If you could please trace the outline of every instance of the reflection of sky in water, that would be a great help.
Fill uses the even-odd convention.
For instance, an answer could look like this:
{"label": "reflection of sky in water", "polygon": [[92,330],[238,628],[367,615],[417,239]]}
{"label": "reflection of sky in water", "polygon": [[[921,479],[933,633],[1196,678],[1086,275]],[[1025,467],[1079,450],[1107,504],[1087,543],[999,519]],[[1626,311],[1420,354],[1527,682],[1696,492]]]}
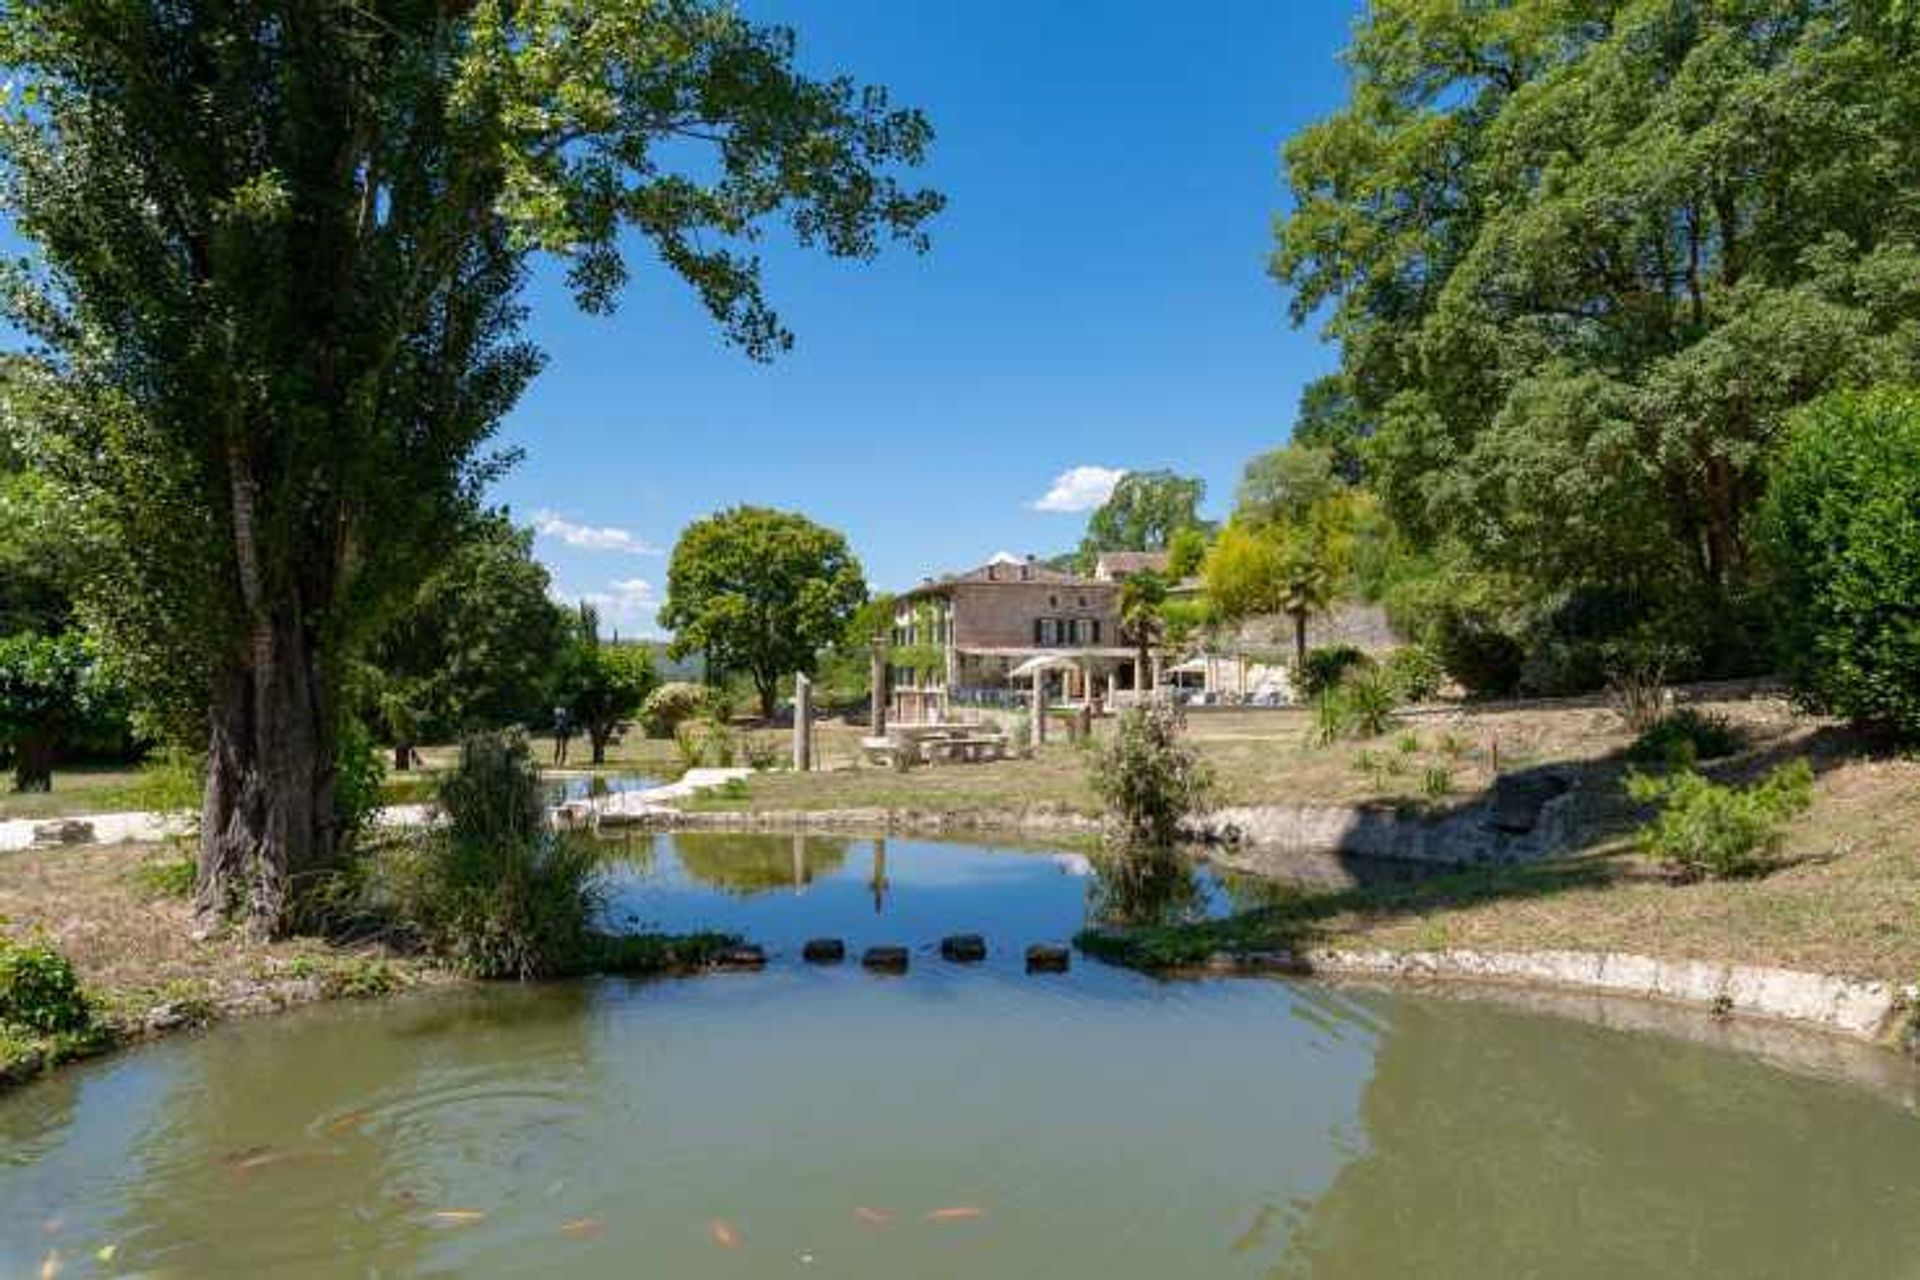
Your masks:
{"label": "reflection of sky in water", "polygon": [[553,776],[548,774],[543,780],[548,785],[548,803],[555,804],[597,796],[650,790],[663,785],[660,779],[641,775],[598,774],[594,775]]}
{"label": "reflection of sky in water", "polygon": [[[751,834],[683,833],[636,839],[609,881],[608,917],[617,928],[677,931],[708,929],[736,933],[779,952],[795,949],[809,937],[840,937],[854,948],[887,943],[930,949],[947,933],[980,933],[988,939],[990,951],[1008,959],[1032,942],[1065,942],[1086,925],[1095,869],[1084,854],[1021,852],[924,840]],[[1230,905],[1222,882],[1204,869],[1194,870],[1200,889],[1196,912],[1222,914]]]}

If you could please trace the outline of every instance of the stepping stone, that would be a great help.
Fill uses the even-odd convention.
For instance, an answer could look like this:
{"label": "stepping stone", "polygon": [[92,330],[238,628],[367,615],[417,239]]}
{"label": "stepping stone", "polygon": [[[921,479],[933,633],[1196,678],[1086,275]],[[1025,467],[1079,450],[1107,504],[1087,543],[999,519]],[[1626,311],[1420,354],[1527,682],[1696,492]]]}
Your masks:
{"label": "stepping stone", "polygon": [[764,968],[766,964],[766,956],[763,949],[756,945],[743,945],[730,948],[721,952],[715,959],[715,966],[722,969],[743,970],[756,970]]}
{"label": "stepping stone", "polygon": [[890,973],[905,973],[909,965],[909,954],[907,948],[900,946],[876,946],[868,948],[862,957],[862,965],[869,970]]}
{"label": "stepping stone", "polygon": [[97,837],[92,822],[78,819],[63,819],[39,823],[34,826],[32,832],[33,845],[39,846],[93,843]]}
{"label": "stepping stone", "polygon": [[1026,969],[1029,973],[1042,972],[1066,972],[1070,965],[1070,952],[1067,947],[1049,944],[1036,943],[1028,947],[1025,954]]}
{"label": "stepping stone", "polygon": [[837,964],[844,960],[846,949],[844,941],[836,938],[814,938],[804,944],[802,953],[804,961],[815,964]]}
{"label": "stepping stone", "polygon": [[985,960],[987,953],[986,941],[979,934],[962,934],[944,937],[940,944],[940,954],[946,960],[957,963],[975,963]]}

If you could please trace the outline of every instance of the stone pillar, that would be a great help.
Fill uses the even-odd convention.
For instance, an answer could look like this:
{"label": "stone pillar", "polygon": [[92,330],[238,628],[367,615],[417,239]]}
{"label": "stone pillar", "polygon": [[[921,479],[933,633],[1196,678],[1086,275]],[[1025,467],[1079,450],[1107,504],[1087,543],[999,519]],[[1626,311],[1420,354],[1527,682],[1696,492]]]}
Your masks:
{"label": "stone pillar", "polygon": [[810,679],[802,673],[795,676],[793,715],[793,767],[797,772],[810,771],[812,760],[812,696]]}
{"label": "stone pillar", "polygon": [[1033,673],[1033,682],[1030,742],[1036,748],[1045,744],[1047,720],[1046,673],[1044,669]]}
{"label": "stone pillar", "polygon": [[890,700],[889,677],[888,644],[886,636],[876,636],[873,641],[871,667],[871,735],[877,737],[886,735]]}

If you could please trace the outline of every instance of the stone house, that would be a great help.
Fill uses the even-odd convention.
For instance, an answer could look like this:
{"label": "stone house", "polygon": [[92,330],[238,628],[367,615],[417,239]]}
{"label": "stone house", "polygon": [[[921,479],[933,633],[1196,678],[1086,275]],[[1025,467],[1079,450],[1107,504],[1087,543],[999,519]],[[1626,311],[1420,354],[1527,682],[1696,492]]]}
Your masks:
{"label": "stone house", "polygon": [[890,714],[906,723],[946,719],[958,706],[1017,706],[1030,691],[1032,675],[1014,673],[1034,659],[1048,659],[1038,677],[1046,682],[1050,698],[1073,704],[1111,701],[1115,693],[1134,689],[1133,653],[1121,632],[1118,583],[1063,572],[1034,562],[1001,557],[977,568],[926,582],[899,597],[891,639],[894,661],[888,666]]}

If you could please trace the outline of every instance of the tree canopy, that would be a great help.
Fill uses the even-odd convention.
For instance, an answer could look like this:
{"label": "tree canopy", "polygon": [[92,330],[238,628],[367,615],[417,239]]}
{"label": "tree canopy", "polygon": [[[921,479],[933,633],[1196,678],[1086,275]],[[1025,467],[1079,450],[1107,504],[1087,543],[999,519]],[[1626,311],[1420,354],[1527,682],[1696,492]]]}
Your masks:
{"label": "tree canopy", "polygon": [[1158,551],[1167,549],[1180,530],[1203,526],[1197,510],[1206,493],[1204,480],[1180,476],[1166,470],[1127,472],[1116,484],[1108,500],[1091,514],[1079,554],[1082,571],[1088,570],[1099,553],[1117,551]]}
{"label": "tree canopy", "polygon": [[747,672],[752,678],[765,716],[774,713],[781,678],[796,673],[814,674],[820,652],[844,639],[851,619],[867,596],[864,574],[843,536],[798,514],[744,505],[695,522],[682,534],[672,553],[661,623],[674,632],[674,654],[704,653],[715,670]]}
{"label": "tree canopy", "polygon": [[1663,608],[1684,597],[1724,615],[1751,581],[1749,518],[1764,488],[1765,463],[1792,409],[1830,388],[1912,376],[1920,364],[1920,71],[1920,42],[1911,17],[1874,0],[1755,0],[1707,5],[1641,0],[1460,5],[1374,0],[1348,51],[1354,89],[1342,110],[1291,139],[1284,153],[1296,207],[1280,224],[1273,266],[1301,323],[1327,309],[1343,363],[1314,439],[1364,438],[1365,473],[1416,540],[1458,539],[1484,567],[1519,574],[1541,592],[1599,585]]}
{"label": "tree canopy", "polygon": [[11,75],[0,132],[0,194],[38,257],[1,280],[10,319],[38,344],[32,450],[98,529],[84,602],[134,681],[175,708],[174,725],[210,749],[198,901],[203,925],[235,911],[264,933],[289,927],[292,885],[336,855],[341,833],[333,814],[344,673],[443,557],[485,484],[512,460],[486,444],[541,362],[522,330],[521,291],[534,253],[560,257],[579,305],[608,311],[627,282],[629,247],[691,286],[731,340],[761,358],[791,340],[764,295],[751,243],[771,220],[831,255],[864,260],[890,239],[921,247],[939,195],[902,186],[897,170],[923,159],[931,131],[920,113],[893,108],[883,90],[797,71],[791,32],[753,23],[719,0],[375,0],[361,4],[20,0],[0,10],[0,55]]}

